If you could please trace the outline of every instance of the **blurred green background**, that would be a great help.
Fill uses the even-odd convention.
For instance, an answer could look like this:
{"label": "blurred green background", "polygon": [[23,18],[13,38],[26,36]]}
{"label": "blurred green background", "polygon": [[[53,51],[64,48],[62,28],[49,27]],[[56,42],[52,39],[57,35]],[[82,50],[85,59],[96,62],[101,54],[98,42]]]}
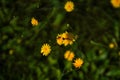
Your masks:
{"label": "blurred green background", "polygon": [[[69,13],[65,11],[64,6],[67,0],[0,0],[0,80],[120,80],[120,23],[120,8],[114,8],[110,2],[110,0],[73,0],[75,7],[73,11]],[[64,46],[59,46],[56,42],[56,36],[60,33],[62,33],[66,31],[70,32],[78,36],[78,37],[74,44],[66,47]],[[75,58],[79,57],[83,59],[84,63],[80,69],[75,69],[71,62],[64,59],[64,51],[71,49],[75,54]],[[44,43],[48,43],[52,46],[52,50],[49,56],[44,56],[40,53],[41,47]],[[39,26],[32,26],[31,21],[31,17],[35,17],[39,22]],[[110,44],[114,45],[113,47],[109,47]]]}

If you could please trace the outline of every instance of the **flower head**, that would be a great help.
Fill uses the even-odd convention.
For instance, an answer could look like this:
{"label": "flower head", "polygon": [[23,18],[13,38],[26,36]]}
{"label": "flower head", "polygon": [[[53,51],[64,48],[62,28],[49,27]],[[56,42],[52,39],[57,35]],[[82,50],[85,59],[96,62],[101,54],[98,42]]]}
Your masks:
{"label": "flower head", "polygon": [[76,68],[80,68],[82,66],[83,62],[84,61],[80,58],[76,58],[78,59],[75,59],[73,64],[75,67]]}
{"label": "flower head", "polygon": [[47,56],[51,51],[51,46],[50,45],[46,43],[47,44],[43,44],[41,48],[41,53],[45,56]]}
{"label": "flower head", "polygon": [[74,53],[72,51],[68,50],[67,50],[64,55],[64,58],[68,60],[68,61],[72,61],[74,57]]}
{"label": "flower head", "polygon": [[75,41],[73,34],[66,32],[62,34],[63,39],[64,39],[63,43],[66,47],[69,43],[70,45],[74,43],[72,42]]}
{"label": "flower head", "polygon": [[111,0],[111,5],[112,3],[113,7],[117,8],[120,7],[120,0]]}
{"label": "flower head", "polygon": [[31,23],[33,26],[37,26],[38,24],[38,19],[37,21],[34,17],[31,19]]}
{"label": "flower head", "polygon": [[64,44],[64,46],[71,45],[72,45],[75,40],[75,38],[73,34],[71,33],[65,32],[63,33],[58,35],[56,41],[57,39],[57,43],[60,45]]}
{"label": "flower head", "polygon": [[64,7],[64,9],[68,12],[70,12],[74,10],[74,3],[71,1],[67,1]]}

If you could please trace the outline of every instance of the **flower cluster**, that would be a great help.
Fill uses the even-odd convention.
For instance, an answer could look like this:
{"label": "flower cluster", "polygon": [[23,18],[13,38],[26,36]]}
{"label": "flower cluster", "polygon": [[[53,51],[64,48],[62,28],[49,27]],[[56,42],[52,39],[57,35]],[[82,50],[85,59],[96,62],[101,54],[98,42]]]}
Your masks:
{"label": "flower cluster", "polygon": [[[56,41],[58,45],[62,45],[67,46],[68,45],[72,45],[73,43],[76,39],[76,38],[73,34],[66,31],[67,32],[62,33],[57,35],[56,40]],[[83,59],[79,58],[75,58],[75,55],[73,51],[69,50],[67,50],[64,54],[64,58],[69,61],[73,61],[73,66],[76,68],[80,68],[84,62]],[[51,50],[51,46],[50,45],[46,43],[47,44],[43,44],[41,48],[41,51],[40,51],[44,56],[48,56],[50,54]],[[72,12],[74,9],[74,3],[71,1],[67,1],[64,6],[64,9],[68,12]],[[113,7],[117,8],[120,7],[120,0],[111,0],[111,5],[112,3]],[[31,24],[34,26],[37,26],[38,25],[38,21],[33,17],[31,20]],[[109,48],[114,48],[116,45],[114,43],[110,43],[109,46]]]}
{"label": "flower cluster", "polygon": [[75,38],[73,34],[71,33],[65,32],[61,34],[58,34],[57,39],[56,40],[59,45],[65,44],[64,45],[64,46],[71,45],[72,45],[75,40]]}
{"label": "flower cluster", "polygon": [[[64,58],[68,60],[68,61],[72,61],[75,55],[73,54],[75,53],[69,50],[67,50],[64,55]],[[84,61],[80,58],[76,58],[73,63],[73,64],[75,67],[76,68],[80,68],[82,66],[83,62]]]}
{"label": "flower cluster", "polygon": [[[57,35],[56,40],[57,44],[60,45],[64,45],[65,46],[74,44],[72,43],[75,42],[75,41],[77,37],[78,36],[74,36],[72,33],[65,31],[67,32],[62,33]],[[74,61],[72,60],[74,59],[75,55],[73,51],[69,50],[67,50],[64,54],[64,58],[67,60],[72,62],[73,61],[73,65],[75,68],[80,68],[82,66],[83,62],[84,61],[80,58],[76,58]],[[46,43],[44,44],[43,44],[41,48],[40,53],[44,55],[42,56],[48,56],[50,54],[51,50],[51,46],[47,43]],[[70,12],[74,10],[74,3],[71,1],[67,1],[64,7],[64,9],[68,12]],[[31,23],[33,26],[37,26],[38,25],[38,21],[34,18],[31,19]]]}
{"label": "flower cluster", "polygon": [[[57,36],[57,41],[58,45],[60,45],[64,44],[66,47],[69,43],[70,45],[74,43],[72,42],[76,40],[75,39],[72,33],[64,32],[66,33],[61,34]],[[42,45],[41,50],[40,52],[44,55],[42,56],[48,56],[50,54],[51,50],[51,46],[47,43],[46,43]],[[67,50],[64,54],[64,58],[68,60],[68,61],[72,61],[74,59],[75,55],[73,51],[69,50]],[[76,58],[73,63],[73,64],[75,67],[76,68],[80,68],[82,66],[83,62],[84,61],[80,58]]]}

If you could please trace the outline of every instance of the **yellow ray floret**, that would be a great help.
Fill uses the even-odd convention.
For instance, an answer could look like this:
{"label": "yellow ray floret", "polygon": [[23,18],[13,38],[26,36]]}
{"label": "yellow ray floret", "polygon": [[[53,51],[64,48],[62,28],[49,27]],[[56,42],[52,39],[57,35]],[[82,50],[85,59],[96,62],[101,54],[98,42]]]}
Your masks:
{"label": "yellow ray floret", "polygon": [[120,0],[111,0],[111,5],[112,3],[113,7],[118,8],[120,7]]}
{"label": "yellow ray floret", "polygon": [[68,61],[72,61],[74,57],[75,56],[73,52],[69,50],[67,50],[64,55],[64,58],[68,60]]}
{"label": "yellow ray floret", "polygon": [[34,26],[37,26],[38,24],[38,20],[33,17],[31,20],[31,24]]}
{"label": "yellow ray floret", "polygon": [[51,46],[50,45],[46,43],[47,44],[43,44],[41,48],[41,53],[45,56],[49,55],[49,54],[51,51]]}
{"label": "yellow ray floret", "polygon": [[73,64],[75,67],[76,68],[80,68],[82,66],[83,62],[84,61],[80,58],[76,58],[78,59],[75,59]]}
{"label": "yellow ray floret", "polygon": [[61,34],[58,34],[56,41],[57,41],[58,45],[62,45],[63,43],[63,39]]}
{"label": "yellow ray floret", "polygon": [[74,10],[74,3],[71,1],[67,1],[64,7],[64,9],[68,12],[70,12]]}

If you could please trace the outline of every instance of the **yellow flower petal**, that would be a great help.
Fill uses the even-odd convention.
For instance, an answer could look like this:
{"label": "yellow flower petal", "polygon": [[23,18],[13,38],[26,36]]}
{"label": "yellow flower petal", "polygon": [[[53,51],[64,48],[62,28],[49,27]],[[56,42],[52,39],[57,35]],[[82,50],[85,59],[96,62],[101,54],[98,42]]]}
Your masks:
{"label": "yellow flower petal", "polygon": [[59,33],[56,40],[58,44],[58,45],[62,45],[63,43],[63,39],[60,33],[60,36]]}

